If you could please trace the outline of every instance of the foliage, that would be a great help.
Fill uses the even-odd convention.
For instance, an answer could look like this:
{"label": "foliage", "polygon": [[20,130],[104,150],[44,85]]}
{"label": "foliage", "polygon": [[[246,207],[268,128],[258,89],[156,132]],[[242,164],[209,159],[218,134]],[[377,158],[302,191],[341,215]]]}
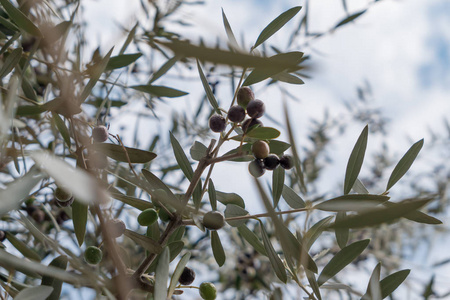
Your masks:
{"label": "foliage", "polygon": [[[370,252],[373,241],[360,237],[366,233],[407,221],[440,225],[439,220],[419,210],[438,197],[430,193],[420,196],[390,198],[389,193],[411,167],[423,145],[423,140],[416,142],[397,163],[381,193],[369,193],[359,173],[362,169],[371,130],[378,129],[373,123],[364,127],[349,156],[342,191],[330,197],[318,191],[317,181],[322,167],[317,161],[330,141],[321,123],[316,122],[310,138],[314,143],[313,149],[297,148],[286,100],[284,106],[286,129],[280,124],[275,128],[260,124],[244,127],[242,122],[229,122],[226,111],[236,103],[240,87],[258,84],[282,88],[284,84],[302,85],[308,68],[307,59],[303,52],[267,47],[271,37],[305,11],[286,48],[293,49],[301,31],[311,40],[326,35],[308,33],[307,7],[293,7],[275,17],[261,32],[248,52],[237,41],[226,15],[222,12],[229,48],[213,47],[187,40],[180,34],[168,31],[164,25],[175,21],[180,7],[200,3],[184,1],[152,2],[142,5],[154,28],[148,29],[140,22],[130,29],[120,50],[110,49],[103,55],[98,47],[88,62],[83,55],[86,32],[76,20],[82,12],[79,1],[13,2],[1,0],[0,38],[2,43],[0,77],[2,81],[0,132],[2,187],[0,191],[3,241],[0,245],[1,284],[7,294],[18,299],[58,299],[65,286],[81,287],[108,298],[126,299],[131,294],[137,299],[164,299],[181,294],[201,285],[183,286],[177,282],[186,266],[217,265],[217,274],[207,278],[221,283],[217,292],[220,297],[231,290],[234,298],[252,295],[280,299],[285,286],[297,286],[308,299],[324,299],[334,292],[346,291],[364,299],[382,299],[388,297],[407,277],[409,270],[390,270],[381,280],[382,264],[375,266],[366,291],[356,291],[339,278],[349,276],[342,270]],[[276,161],[268,194],[263,180],[255,178],[255,185],[266,213],[251,215],[246,208],[248,202],[239,195],[239,188],[231,187],[225,192],[216,189],[211,175],[216,164],[236,163],[247,166],[250,160],[264,174],[267,153],[276,154],[271,159],[285,159],[280,167]],[[172,98],[184,97],[191,91],[158,84],[177,68],[182,71],[175,83],[183,81],[188,70],[195,68],[204,93],[194,116],[173,115],[170,133],[167,118],[158,108]],[[108,130],[108,123],[114,122],[120,112],[137,106],[140,111],[135,118],[149,117],[164,130],[150,132],[138,125],[132,140],[129,132],[119,134]],[[229,102],[219,97],[212,80],[215,76],[231,82],[233,97]],[[214,113],[223,117],[226,129],[213,134],[206,125],[208,118]],[[363,16],[365,10],[349,15],[332,28],[330,32]],[[251,150],[254,144],[263,144],[270,150],[255,159]],[[138,70],[156,57],[159,68]],[[84,259],[85,249],[95,250],[96,259]],[[328,232],[334,232],[338,246],[330,246]],[[226,272],[229,260],[236,260],[234,272]],[[151,136],[149,146],[143,147],[142,135]],[[288,141],[279,139],[282,132],[287,133]],[[130,78],[122,79],[127,71]]]}

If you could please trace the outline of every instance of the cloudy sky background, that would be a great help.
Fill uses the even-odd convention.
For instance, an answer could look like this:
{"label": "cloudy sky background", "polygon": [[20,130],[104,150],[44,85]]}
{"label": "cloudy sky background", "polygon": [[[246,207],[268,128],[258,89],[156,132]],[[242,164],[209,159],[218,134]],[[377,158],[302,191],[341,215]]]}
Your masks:
{"label": "cloudy sky background", "polygon": [[[424,137],[426,142],[430,137],[429,129],[444,133],[445,126],[443,120],[450,117],[450,2],[446,0],[416,0],[400,1],[384,0],[369,6],[369,10],[355,22],[313,42],[308,46],[291,50],[299,50],[311,55],[315,70],[312,79],[305,80],[306,85],[290,87],[290,91],[299,96],[300,102],[290,102],[290,113],[299,146],[308,141],[306,136],[309,117],[321,117],[325,108],[337,115],[346,112],[342,102],[354,103],[356,99],[356,88],[368,81],[373,92],[371,106],[380,109],[391,121],[387,127],[389,134],[385,140],[394,158],[399,159],[412,143]],[[304,1],[271,1],[229,0],[225,1],[209,1],[203,6],[181,7],[184,20],[193,25],[187,28],[177,27],[173,29],[196,41],[202,38],[207,41],[226,40],[221,13],[223,8],[238,40],[244,34],[247,50],[256,39],[260,32],[271,20],[290,7],[304,5]],[[90,30],[95,43],[101,41],[103,52],[115,44],[117,52],[124,38],[116,24],[131,28],[142,13],[139,1],[118,1],[102,0],[89,3],[85,8],[85,17],[91,24]],[[311,1],[309,28],[311,32],[322,32],[331,28],[347,16],[340,1],[336,0]],[[363,126],[348,131],[348,139],[334,141],[335,157],[343,157],[333,162],[333,167],[325,173],[334,180],[329,180],[325,192],[337,187],[337,183],[343,181],[348,156]],[[179,86],[163,79],[158,84],[176,87],[192,93],[184,99],[176,100],[176,107],[163,106],[161,110],[192,110],[195,105],[189,105],[189,101],[196,101],[202,92],[200,81]],[[429,256],[411,258],[407,265],[412,263],[418,269],[411,274],[412,279],[423,282],[423,278],[429,279],[432,270],[425,265],[447,258],[446,253],[432,250]],[[258,97],[265,101],[272,117],[283,121],[280,93],[273,89],[258,95],[263,85],[256,85],[255,90]],[[287,37],[298,24],[302,16],[302,12],[267,42],[272,45],[279,45],[282,50],[287,43]],[[243,187],[252,184],[249,178],[245,179],[240,176],[226,176],[226,186]],[[243,171],[243,166],[224,164],[215,168],[216,174]],[[355,13],[367,7],[368,1],[347,1],[349,13]],[[248,189],[239,194],[251,203],[259,203],[252,190]],[[441,283],[450,282],[447,270],[437,269]],[[369,148],[378,148],[381,141],[369,137]],[[216,187],[223,190],[221,176],[213,175]],[[264,210],[257,205],[248,205],[250,211],[256,213]],[[440,242],[437,248],[446,248],[450,247]],[[121,124],[112,124],[112,130],[119,128]]]}

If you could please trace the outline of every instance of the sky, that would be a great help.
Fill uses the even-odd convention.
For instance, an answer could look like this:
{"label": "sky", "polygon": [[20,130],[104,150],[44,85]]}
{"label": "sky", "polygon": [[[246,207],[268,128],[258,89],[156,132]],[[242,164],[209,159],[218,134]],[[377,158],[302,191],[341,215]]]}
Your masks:
{"label": "sky", "polygon": [[[425,143],[430,137],[429,128],[441,133],[444,128],[443,119],[449,117],[450,103],[450,2],[446,0],[418,0],[398,1],[384,0],[371,5],[367,12],[353,23],[311,43],[298,50],[310,54],[316,70],[303,86],[289,88],[300,98],[300,102],[290,102],[290,112],[299,143],[307,142],[306,130],[309,118],[321,116],[325,108],[336,114],[346,111],[342,103],[346,100],[351,105],[356,98],[356,88],[366,81],[370,84],[373,93],[370,105],[381,110],[391,121],[388,127],[389,136],[385,139],[393,156],[399,159],[412,143],[425,137]],[[184,20],[194,25],[185,31],[185,35],[195,40],[202,38],[213,42],[218,37],[225,42],[226,38],[222,23],[221,11],[222,7],[238,39],[244,34],[247,48],[269,22],[283,11],[296,5],[304,5],[304,1],[221,0],[217,1],[206,1],[206,6],[182,7]],[[91,22],[92,37],[102,43],[106,49],[113,45],[119,45],[123,37],[118,35],[117,22],[130,29],[141,11],[139,1],[112,1],[100,0],[91,3],[85,10],[86,18]],[[310,1],[310,32],[321,31],[331,28],[346,16],[341,1],[332,0]],[[326,189],[334,189],[339,178],[343,178],[347,159],[354,143],[362,128],[349,129],[348,137],[334,144],[336,155],[344,158],[336,161],[327,174],[335,179]],[[265,91],[256,95],[265,101],[272,116],[283,120],[279,92],[263,90],[262,85],[257,85],[254,92]],[[287,27],[269,39],[270,43],[284,47],[287,39],[285,32],[289,33],[299,23],[300,15],[285,26]],[[249,178],[226,176],[228,186],[244,187],[252,184]],[[368,1],[347,1],[348,10],[353,13],[365,8]],[[176,100],[176,107],[164,107],[167,111],[189,109],[188,101],[197,98],[193,96],[187,100]],[[217,174],[243,171],[241,166],[225,165],[216,167]],[[259,203],[253,189],[246,189],[242,196],[251,203]],[[186,88],[195,96],[202,92],[200,83],[196,88],[186,84]],[[369,147],[376,148],[381,141],[369,139]],[[221,176],[212,175],[216,186],[220,189]],[[251,212],[261,212],[263,208],[249,204]],[[441,258],[442,252],[436,251],[435,256]],[[447,271],[439,270],[443,275]],[[420,277],[417,273],[412,278]]]}

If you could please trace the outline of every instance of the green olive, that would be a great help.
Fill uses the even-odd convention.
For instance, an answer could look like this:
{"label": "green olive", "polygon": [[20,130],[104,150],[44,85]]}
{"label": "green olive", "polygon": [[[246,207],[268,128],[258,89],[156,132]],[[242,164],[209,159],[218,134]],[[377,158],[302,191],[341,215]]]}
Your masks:
{"label": "green olive", "polygon": [[142,226],[149,226],[153,224],[158,218],[158,214],[155,209],[151,208],[145,210],[140,213],[137,219],[138,223]]}

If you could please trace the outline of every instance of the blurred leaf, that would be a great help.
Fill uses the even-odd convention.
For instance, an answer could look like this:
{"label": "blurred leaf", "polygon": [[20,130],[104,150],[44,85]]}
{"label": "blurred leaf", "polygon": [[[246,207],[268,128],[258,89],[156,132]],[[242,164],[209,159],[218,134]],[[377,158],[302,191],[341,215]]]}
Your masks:
{"label": "blurred leaf", "polygon": [[184,96],[188,94],[187,92],[182,91],[175,89],[163,86],[149,85],[138,85],[134,86],[129,87],[131,88],[149,94],[156,97],[165,97],[172,98]]}
{"label": "blurred leaf", "polygon": [[200,78],[207,97],[211,105],[218,114],[221,114],[221,112],[218,104],[217,101],[205,76],[201,66],[198,60],[197,61],[197,65]]}
{"label": "blurred leaf", "polygon": [[39,262],[41,259],[38,253],[34,250],[28,247],[27,244],[18,239],[17,237],[9,232],[5,232],[6,236],[6,237],[11,244],[23,255],[28,258]]}
{"label": "blurred leaf", "polygon": [[333,218],[333,216],[329,216],[319,221],[315,224],[304,234],[303,239],[303,244],[305,248],[305,249],[309,250],[314,243],[324,230],[328,228],[328,226]]}
{"label": "blurred leaf", "polygon": [[65,123],[64,122],[58,114],[53,112],[52,114],[53,120],[64,141],[69,149],[71,148],[71,146],[70,135]]}
{"label": "blurred leaf", "polygon": [[[270,66],[259,67],[255,68],[246,78],[243,84],[244,86],[248,86],[262,81],[270,77],[276,77],[276,75],[281,73],[286,70],[290,70],[301,69],[297,66],[303,59],[303,52],[293,51],[295,52],[279,53],[266,59],[273,62]],[[292,66],[289,68],[285,67],[288,63]],[[281,65],[280,62],[285,62]]]}
{"label": "blurred leaf", "polygon": [[286,124],[286,126],[288,133],[289,138],[289,142],[292,148],[292,153],[294,160],[294,166],[296,171],[296,175],[298,176],[300,188],[301,192],[306,193],[307,191],[307,187],[305,183],[305,180],[301,164],[301,160],[299,156],[295,142],[294,134],[293,133],[289,116],[288,109],[286,101],[283,102],[283,107]]}
{"label": "blurred leaf", "polygon": [[175,289],[178,284],[178,281],[186,266],[191,256],[191,252],[187,252],[182,256],[177,265],[172,275],[170,282],[168,291],[167,298],[171,298]]}
{"label": "blurred leaf", "polygon": [[339,221],[329,227],[336,228],[360,228],[370,226],[370,227],[387,222],[393,221],[410,213],[422,207],[433,199],[427,198],[425,199],[421,199],[405,200],[401,202],[397,203],[392,203],[391,207],[378,208],[365,212],[356,215],[350,216],[345,220]]}
{"label": "blurred leaf", "polygon": [[265,140],[274,139],[278,137],[279,137],[280,133],[277,129],[269,127],[258,127],[256,128],[251,130],[245,135],[248,137],[252,138]]}
{"label": "blurred leaf", "polygon": [[381,263],[378,263],[374,269],[370,278],[366,292],[361,299],[362,300],[382,300],[382,294],[380,285],[380,281]]}
{"label": "blurred leaf", "polygon": [[283,167],[278,167],[273,171],[272,182],[272,192],[274,207],[276,208],[280,199],[282,192],[284,188],[285,175],[285,171]]}
{"label": "blurred leaf", "polygon": [[180,57],[176,56],[174,56],[174,57],[170,59],[160,67],[157,71],[153,73],[148,83],[149,85],[158,79],[170,70],[175,64],[175,63],[179,61]]}
{"label": "blurred leaf", "polygon": [[271,76],[272,79],[283,82],[291,84],[296,84],[300,85],[304,84],[304,81],[298,77],[287,72],[282,72]]}
{"label": "blurred leaf", "polygon": [[409,275],[410,271],[409,269],[405,269],[391,274],[387,276],[383,279],[380,282],[380,286],[381,290],[382,298],[383,299],[387,297],[395,291],[407,277]]}
{"label": "blurred leaf", "polygon": [[34,36],[41,37],[42,35],[40,31],[29,18],[13,5],[10,1],[6,0],[0,0],[0,2],[5,10],[8,14],[11,19],[12,20],[17,24],[19,28]]}
{"label": "blurred leaf", "polygon": [[[59,300],[60,298],[61,290],[63,282],[63,281],[53,277],[49,276],[43,276],[41,285],[44,286],[50,286],[53,288],[53,292],[48,296],[47,300]],[[63,270],[67,270],[66,269],[68,263],[68,259],[67,256],[59,256],[52,260],[52,261],[49,265]]]}
{"label": "blurred leaf", "polygon": [[[336,240],[340,248],[342,249],[347,245],[349,236],[349,228],[336,228],[335,231]],[[336,216],[336,223],[344,221],[347,219],[347,215],[346,212],[338,212]]]}
{"label": "blurred leaf", "polygon": [[319,203],[313,207],[320,210],[337,212],[346,211],[357,211],[366,210],[372,208],[389,200],[391,197],[381,195],[369,194],[349,194],[341,196]]}
{"label": "blurred leaf", "polygon": [[436,294],[433,288],[434,283],[435,275],[433,274],[429,282],[426,286],[424,291],[422,295],[424,298],[424,300],[428,300],[430,296],[434,295]]}
{"label": "blurred leaf", "polygon": [[212,210],[216,211],[217,209],[217,195],[212,179],[209,179],[208,186],[208,192],[209,198],[211,205]]}
{"label": "blurred leaf", "polygon": [[282,191],[282,195],[287,204],[292,208],[295,209],[305,208],[306,204],[303,200],[296,192],[286,185],[285,184]]}
{"label": "blurred leaf", "polygon": [[362,182],[358,179],[357,178],[352,188],[356,193],[361,194],[369,194],[369,192]]}
{"label": "blurred leaf", "polygon": [[314,293],[318,300],[319,300],[323,299],[321,297],[319,285],[318,286],[317,280],[314,273],[309,270],[305,269],[305,274],[312,289]]}
{"label": "blurred leaf", "polygon": [[110,58],[104,71],[108,71],[120,68],[125,67],[133,63],[142,56],[142,53],[136,53],[132,54],[123,54],[116,56]]}
{"label": "blurred leaf", "polygon": [[[124,162],[128,162],[128,157],[131,163],[146,163],[152,160],[157,156],[155,153],[144,150],[133,148],[127,147],[120,145],[113,144],[107,143],[96,143],[88,146],[89,148],[102,153],[111,158],[117,161]],[[124,150],[125,147],[126,153]]]}
{"label": "blurred leaf", "polygon": [[257,47],[269,38],[279,30],[290,20],[300,11],[302,7],[300,6],[296,6],[286,11],[281,14],[276,18],[268,25],[265,27],[258,37],[257,40],[252,48],[253,49]]}
{"label": "blurred leaf", "polygon": [[57,185],[72,193],[76,200],[86,203],[92,203],[97,201],[98,193],[97,180],[92,175],[85,171],[78,168],[73,167],[63,160],[46,152],[32,152],[31,157],[39,168],[50,176],[56,181]]}
{"label": "blurred leaf", "polygon": [[84,88],[83,91],[80,96],[79,103],[80,104],[84,102],[90,94],[92,90],[98,81],[101,75],[105,70],[109,61],[111,55],[114,48],[110,48],[112,49],[105,55],[105,57],[92,67],[92,71],[90,73],[90,79],[87,84]]}
{"label": "blurred leaf", "polygon": [[151,253],[155,253],[157,254],[161,253],[162,249],[161,245],[157,242],[150,238],[146,236],[136,233],[133,231],[126,229],[124,235],[131,239],[138,244]]}
{"label": "blurred leaf", "polygon": [[411,146],[410,148],[400,160],[395,167],[392,173],[391,174],[387,184],[386,191],[387,191],[400,180],[409,169],[416,158],[420,151],[423,146],[424,140],[422,139]]}
{"label": "blurred leaf", "polygon": [[353,186],[358,176],[362,166],[367,145],[368,135],[368,126],[366,125],[358,139],[353,149],[348,162],[346,170],[344,186],[344,194],[348,194]]}
{"label": "blurred leaf", "polygon": [[37,273],[43,275],[52,276],[61,280],[65,282],[70,283],[75,285],[79,285],[90,284],[89,279],[81,275],[70,273],[54,267],[50,266],[46,266],[34,261],[28,261],[17,257],[12,255],[4,250],[0,249],[0,264],[3,268],[12,269],[24,273]]}
{"label": "blurred leaf", "polygon": [[207,155],[207,147],[203,144],[197,141],[195,141],[193,145],[190,149],[190,154],[192,158],[193,159],[197,161],[198,161]]}
{"label": "blurred leaf", "polygon": [[366,12],[366,10],[365,10],[358,12],[349,16],[343,20],[338,23],[335,27],[336,28],[337,28],[350,22],[354,20]]}
{"label": "blurred leaf", "polygon": [[153,296],[155,300],[166,300],[168,292],[167,281],[169,274],[169,250],[166,246],[159,257],[157,266],[155,274],[155,283],[154,287],[155,287]]}
{"label": "blurred leaf", "polygon": [[[420,223],[437,225],[438,224],[444,224],[439,219],[435,218],[424,213],[420,211],[416,210],[409,213],[403,216],[404,218]],[[385,206],[388,207],[395,207],[396,203],[393,203],[388,201],[382,204]]]}
{"label": "blurred leaf", "polygon": [[240,66],[246,68],[273,68],[275,64],[281,71],[287,69],[291,69],[294,71],[302,68],[296,65],[298,64],[288,60],[284,56],[272,58],[263,57],[218,49],[216,48],[208,48],[204,46],[197,46],[185,41],[173,40],[169,42],[164,42],[158,41],[158,43],[172,50],[176,54],[185,57],[192,57],[197,59],[202,62],[206,61],[217,64],[221,64],[233,66]]}
{"label": "blurred leaf", "polygon": [[138,27],[139,23],[137,22],[130,31],[126,39],[119,52],[119,55],[123,54],[126,50],[129,45],[133,40],[135,36],[137,27]]}
{"label": "blurred leaf", "polygon": [[262,237],[265,249],[270,262],[277,276],[283,283],[287,283],[287,277],[286,270],[283,263],[278,255],[275,251],[272,245],[265,229],[262,223],[263,222],[260,222]]}
{"label": "blurred leaf", "polygon": [[51,29],[51,34],[49,34],[45,33],[47,34],[44,38],[45,38],[45,43],[50,44],[54,43],[58,40],[72,27],[73,23],[70,21],[63,21]]}
{"label": "blurred leaf", "polygon": [[216,197],[218,201],[225,205],[232,204],[236,205],[242,208],[245,208],[245,203],[243,199],[238,194],[234,193],[228,193],[217,191],[216,192]]}
{"label": "blurred leaf", "polygon": [[19,178],[12,182],[7,184],[4,182],[6,189],[0,189],[0,197],[1,201],[0,206],[0,216],[19,207],[22,201],[27,200],[31,191],[44,177],[42,173],[38,168],[32,167],[24,176]]}
{"label": "blurred leaf", "polygon": [[226,257],[220,238],[217,232],[217,231],[214,230],[210,232],[211,234],[211,245],[214,257],[216,261],[220,268],[225,263]]}
{"label": "blurred leaf", "polygon": [[36,286],[28,288],[27,288],[18,293],[14,299],[17,300],[46,300],[51,295],[53,291],[53,287],[47,286]]}
{"label": "blurred leaf", "polygon": [[78,201],[74,201],[72,205],[72,218],[74,229],[75,235],[77,239],[79,246],[83,244],[85,236],[88,213],[88,206]]}
{"label": "blurred leaf", "polygon": [[327,280],[333,277],[345,267],[349,264],[355,259],[365,250],[371,240],[367,239],[365,240],[357,241],[347,246],[341,250],[337,253],[335,255],[328,263],[324,268],[319,276],[318,281],[319,286],[323,285]]}
{"label": "blurred leaf", "polygon": [[232,49],[239,51],[240,49],[234,34],[229,23],[222,7],[222,16],[225,30],[228,38],[228,42]]}
{"label": "blurred leaf", "polygon": [[238,230],[242,237],[257,251],[261,254],[267,256],[264,246],[255,233],[252,231],[244,224],[237,227]]}
{"label": "blurred leaf", "polygon": [[[10,73],[18,64],[22,56],[22,52],[23,52],[22,48],[16,48],[7,56],[0,70],[0,79],[1,79]],[[6,0],[2,0],[0,1],[4,1]]]}
{"label": "blurred leaf", "polygon": [[[245,216],[249,214],[246,210],[241,207],[234,204],[227,204],[224,212],[225,214],[225,218],[229,218],[236,217]],[[227,220],[227,222],[230,226],[237,227],[243,225],[244,225],[247,220],[245,219],[241,219],[243,220]]]}

